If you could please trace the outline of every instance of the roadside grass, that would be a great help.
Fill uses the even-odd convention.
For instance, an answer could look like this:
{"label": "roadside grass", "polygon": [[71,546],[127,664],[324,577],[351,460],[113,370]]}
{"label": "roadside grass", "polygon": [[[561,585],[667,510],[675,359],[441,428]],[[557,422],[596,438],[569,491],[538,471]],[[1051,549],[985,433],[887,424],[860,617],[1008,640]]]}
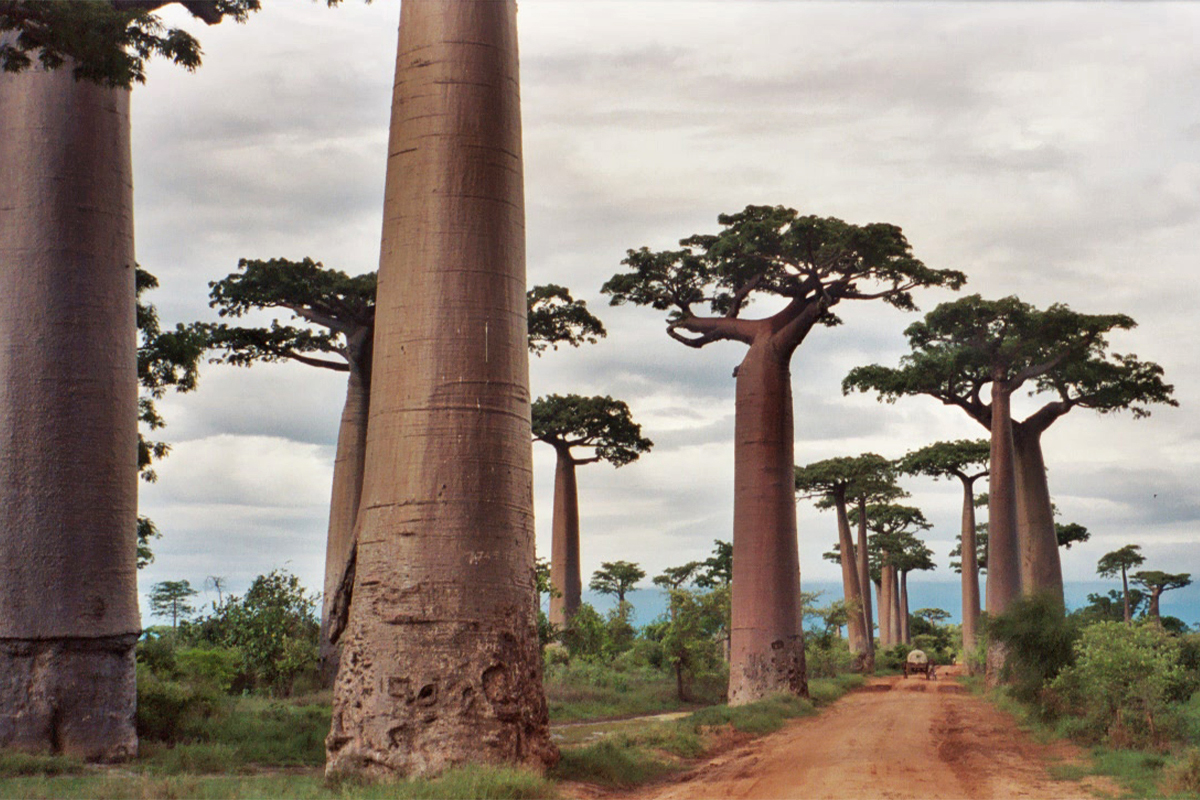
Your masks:
{"label": "roadside grass", "polygon": [[544,684],[552,722],[573,722],[587,720],[599,720],[693,709],[697,707],[722,702],[727,678],[723,672],[699,676],[690,681],[688,702],[678,700],[674,677],[670,673],[647,667],[619,670],[607,665],[582,661],[550,665],[545,670]]}
{"label": "roadside grass", "polygon": [[864,679],[857,675],[843,675],[835,678],[815,679],[809,683],[810,699],[779,695],[741,706],[714,705],[677,720],[639,725],[636,730],[614,733],[597,743],[561,748],[562,760],[549,774],[556,779],[593,783],[615,788],[629,788],[686,768],[715,750],[720,744],[723,735],[732,730],[749,736],[760,736],[779,730],[791,719],[818,714],[818,708],[829,704],[850,690],[863,684]]}
{"label": "roadside grass", "polygon": [[536,774],[518,769],[472,766],[450,770],[438,779],[369,784],[352,781],[326,782],[319,771],[311,770],[306,774],[202,776],[188,774],[167,776],[121,774],[115,771],[87,776],[57,777],[23,777],[0,781],[0,798],[21,798],[25,800],[92,798],[99,800],[141,799],[254,800],[269,797],[284,797],[299,800],[324,800],[328,798],[347,800],[385,800],[483,798],[490,800],[518,800],[560,797],[552,782]]}
{"label": "roadside grass", "polygon": [[[1192,748],[1161,753],[1130,749],[1099,746],[1090,748],[1084,762],[1052,764],[1047,769],[1055,780],[1077,781],[1094,776],[1109,777],[1121,788],[1121,798],[1200,798],[1200,749]],[[982,676],[965,676],[959,679],[973,693],[983,696],[997,708],[1012,717],[1020,727],[1041,743],[1074,738],[1071,734],[1080,730],[1080,722],[1074,718],[1068,717],[1052,722],[1042,719],[1035,709],[1017,700],[1002,690],[989,690],[985,688]]]}

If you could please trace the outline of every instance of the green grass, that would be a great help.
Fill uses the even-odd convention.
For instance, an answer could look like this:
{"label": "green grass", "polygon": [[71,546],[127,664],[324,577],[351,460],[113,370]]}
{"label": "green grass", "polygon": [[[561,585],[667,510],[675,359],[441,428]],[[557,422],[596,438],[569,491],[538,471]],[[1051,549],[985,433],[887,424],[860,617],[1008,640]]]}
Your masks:
{"label": "green grass", "polygon": [[581,747],[562,749],[560,761],[550,773],[553,778],[587,782],[612,787],[626,788],[640,784],[661,776],[671,771],[671,767],[636,744],[616,739],[607,739],[598,743]]}
{"label": "green grass", "polygon": [[131,775],[114,772],[84,777],[23,777],[0,781],[0,798],[21,798],[25,800],[92,798],[103,800],[122,798],[222,800],[253,800],[268,797],[282,797],[300,800],[339,798],[346,800],[371,800],[421,798],[452,800],[459,798],[485,798],[499,800],[522,800],[526,798],[558,798],[558,792],[552,782],[533,773],[517,769],[473,766],[453,769],[436,779],[372,784],[361,784],[349,781],[330,784],[316,771],[298,774],[219,776],[178,775],[170,776]]}
{"label": "green grass", "polygon": [[0,778],[10,778],[24,776],[48,776],[81,774],[87,771],[88,767],[78,760],[61,756],[48,756],[22,753],[24,752],[0,750]]}
{"label": "green grass", "polygon": [[702,676],[689,683],[689,702],[682,702],[678,700],[674,676],[667,672],[649,668],[636,668],[617,670],[605,665],[580,661],[565,665],[550,665],[546,670],[544,683],[552,723],[610,719],[691,709],[701,705],[723,702],[726,679],[725,674]]}

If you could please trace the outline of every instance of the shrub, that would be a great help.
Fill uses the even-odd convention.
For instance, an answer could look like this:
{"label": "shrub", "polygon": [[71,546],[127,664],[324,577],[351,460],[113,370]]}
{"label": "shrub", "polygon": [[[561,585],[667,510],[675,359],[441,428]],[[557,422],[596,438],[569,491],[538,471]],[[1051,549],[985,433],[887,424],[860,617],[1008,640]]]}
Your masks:
{"label": "shrub", "polygon": [[1045,684],[1073,662],[1073,646],[1079,636],[1078,618],[1065,616],[1061,603],[1049,594],[1019,599],[1003,614],[989,618],[986,625],[988,641],[1001,643],[1007,647],[1007,659],[1000,680],[1008,684],[1010,693],[1023,702],[1036,702]]}
{"label": "shrub", "polygon": [[137,664],[137,710],[136,725],[139,736],[147,739],[171,743],[179,741],[186,735],[188,727],[200,719],[210,718],[222,708],[222,696],[211,686],[187,684],[157,675],[144,664]]}
{"label": "shrub", "polygon": [[1200,750],[1194,749],[1187,750],[1177,763],[1168,768],[1162,785],[1167,794],[1191,797],[1200,796]]}
{"label": "shrub", "polygon": [[571,658],[599,658],[604,653],[608,638],[607,627],[604,620],[594,607],[587,603],[583,603],[571,618],[561,635],[561,639]]}
{"label": "shrub", "polygon": [[805,653],[807,673],[809,678],[832,678],[851,669],[852,658],[847,640],[836,637],[809,636],[805,636]]}
{"label": "shrub", "polygon": [[244,656],[239,650],[231,648],[205,648],[194,647],[180,649],[173,654],[177,673],[184,681],[211,687],[222,693],[228,693],[239,671]]}
{"label": "shrub", "polygon": [[1116,622],[1103,622],[1085,628],[1075,648],[1075,664],[1062,670],[1050,685],[1067,708],[1083,717],[1097,730],[1103,730],[1113,745],[1142,745],[1158,741],[1165,722],[1172,721],[1170,699],[1186,677],[1179,662],[1181,647],[1177,639],[1153,624],[1130,625]]}
{"label": "shrub", "polygon": [[876,665],[886,670],[903,670],[908,654],[914,649],[911,645],[900,643],[883,650],[877,650],[876,655]]}

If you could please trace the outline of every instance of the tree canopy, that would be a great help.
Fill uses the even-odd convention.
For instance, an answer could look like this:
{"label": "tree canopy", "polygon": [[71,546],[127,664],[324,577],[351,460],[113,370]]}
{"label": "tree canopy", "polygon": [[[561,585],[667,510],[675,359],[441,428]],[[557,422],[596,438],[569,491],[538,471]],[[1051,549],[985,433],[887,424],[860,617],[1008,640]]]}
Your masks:
{"label": "tree canopy", "polygon": [[534,440],[569,450],[576,447],[591,448],[593,455],[582,458],[572,458],[577,465],[603,460],[619,467],[636,460],[641,454],[650,450],[654,442],[641,435],[641,427],[633,421],[627,404],[607,396],[583,397],[576,395],[549,395],[537,399],[532,405],[532,428]]}
{"label": "tree canopy", "polygon": [[590,589],[605,594],[616,595],[619,603],[623,603],[627,592],[640,580],[647,574],[637,564],[625,561],[614,562],[602,562],[599,570],[595,571],[589,585]]}
{"label": "tree canopy", "polygon": [[1144,563],[1146,558],[1140,554],[1140,545],[1130,544],[1101,556],[1097,564],[1097,574],[1102,577],[1113,578],[1126,573],[1131,569]]}
{"label": "tree canopy", "polygon": [[877,391],[883,401],[893,402],[901,396],[927,394],[948,405],[958,406],[983,425],[990,425],[990,405],[983,401],[982,388],[999,377],[1011,391],[1030,381],[1034,392],[1055,396],[1028,420],[1044,427],[1076,406],[1104,413],[1128,409],[1137,417],[1148,416],[1150,403],[1178,404],[1172,399],[1173,387],[1163,382],[1160,365],[1108,351],[1107,333],[1130,329],[1137,323],[1123,314],[1092,315],[1076,312],[1060,303],[1041,311],[1013,296],[992,301],[973,295],[940,305],[905,330],[911,350],[896,369],[873,365],[854,368],[843,381],[843,391]]}
{"label": "tree canopy", "polygon": [[199,593],[185,580],[179,581],[164,581],[154,584],[148,597],[151,612],[156,616],[163,617],[169,617],[173,628],[177,627],[179,620],[185,620],[197,610],[188,600]]}
{"label": "tree canopy", "polygon": [[587,309],[585,301],[574,299],[567,288],[553,284],[534,286],[527,293],[527,323],[530,351],[539,356],[549,347],[556,350],[560,343],[576,347],[586,343],[593,344],[608,334],[602,322]]}
{"label": "tree canopy", "polygon": [[938,478],[954,476],[964,480],[986,476],[991,447],[986,439],[937,442],[908,453],[896,462],[897,469],[901,472],[914,475],[922,475]]}
{"label": "tree canopy", "polygon": [[[898,226],[882,223],[857,226],[838,219],[799,214],[796,210],[780,206],[748,206],[739,213],[719,215],[718,222],[724,229],[714,235],[696,235],[680,240],[681,249],[655,252],[645,248],[629,250],[623,262],[630,270],[613,276],[602,288],[614,305],[631,303],[669,312],[667,334],[690,347],[700,347],[721,339],[750,343],[767,328],[799,343],[814,324],[835,325],[841,321],[830,309],[842,300],[879,299],[904,310],[915,309],[911,290],[923,286],[959,287],[966,279],[959,271],[930,269],[912,255],[909,244]],[[769,316],[771,324],[764,329],[765,319],[743,319],[742,314],[756,299],[773,297],[785,302],[783,309]],[[712,315],[701,317],[703,307]]]}
{"label": "tree canopy", "polygon": [[[58,69],[70,61],[76,78],[114,87],[130,87],[135,83],[145,83],[145,63],[151,57],[163,57],[190,71],[201,65],[202,52],[199,42],[190,34],[179,28],[166,26],[154,11],[177,2],[194,16],[211,26],[227,18],[244,23],[250,14],[260,9],[260,0],[88,0],[84,2],[59,2],[43,0],[0,0],[0,33],[15,32],[11,38],[0,45],[0,70],[18,72],[32,67],[35,60],[44,69]],[[330,6],[341,0],[328,0]]]}

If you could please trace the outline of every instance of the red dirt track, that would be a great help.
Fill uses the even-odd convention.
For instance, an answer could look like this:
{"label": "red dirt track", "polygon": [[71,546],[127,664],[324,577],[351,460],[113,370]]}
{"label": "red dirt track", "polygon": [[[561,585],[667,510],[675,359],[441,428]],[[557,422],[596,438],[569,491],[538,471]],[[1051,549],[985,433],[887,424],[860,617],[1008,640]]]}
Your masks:
{"label": "red dirt track", "polygon": [[1077,751],[1065,744],[1043,745],[1034,741],[985,701],[971,695],[946,674],[942,680],[927,681],[922,678],[876,678],[815,716],[790,723],[785,729],[720,755],[669,784],[643,788],[636,796],[658,798],[935,798],[1087,798],[1096,796],[1081,782],[1053,780],[1047,773],[1047,763],[1077,757]]}

